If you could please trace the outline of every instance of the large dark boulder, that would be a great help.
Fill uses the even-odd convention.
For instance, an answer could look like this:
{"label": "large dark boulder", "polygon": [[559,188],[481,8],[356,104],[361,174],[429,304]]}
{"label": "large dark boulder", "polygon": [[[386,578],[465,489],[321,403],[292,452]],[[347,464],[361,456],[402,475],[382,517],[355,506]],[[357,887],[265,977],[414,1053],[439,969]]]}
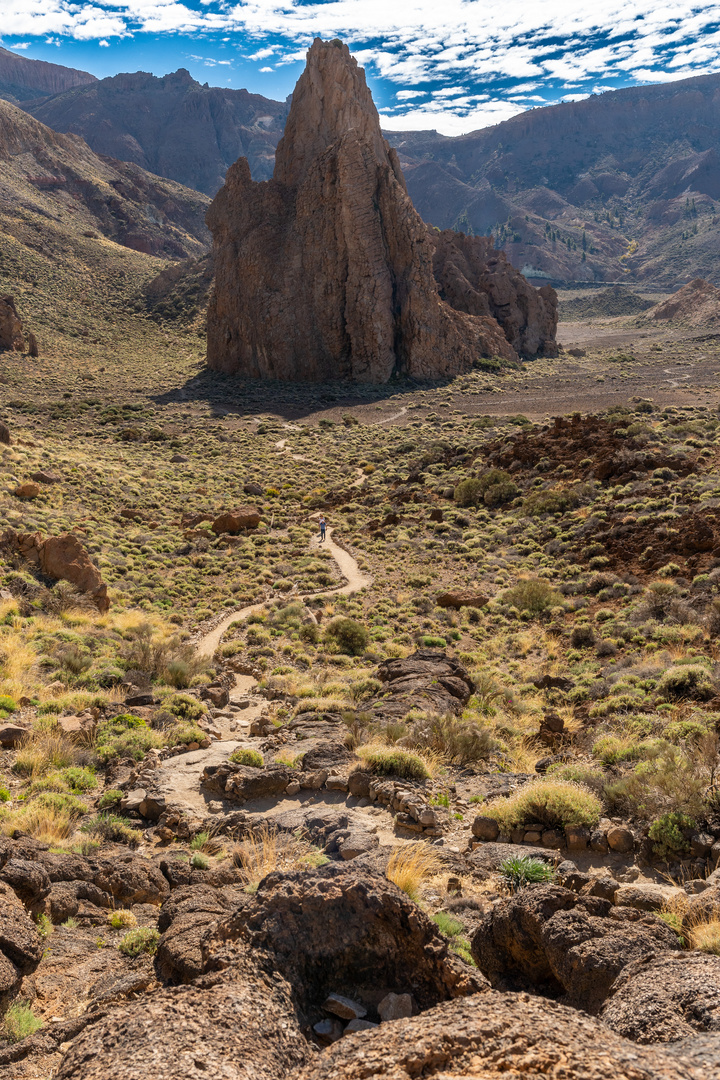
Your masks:
{"label": "large dark boulder", "polygon": [[505,989],[540,986],[553,993],[565,993],[567,1002],[592,1013],[598,1012],[607,997],[616,978],[627,964],[664,952],[679,951],[681,947],[675,933],[658,917],[629,908],[613,907],[609,901],[594,896],[581,896],[559,886],[549,885],[526,888],[500,903],[483,917],[471,943],[473,958],[494,987]]}

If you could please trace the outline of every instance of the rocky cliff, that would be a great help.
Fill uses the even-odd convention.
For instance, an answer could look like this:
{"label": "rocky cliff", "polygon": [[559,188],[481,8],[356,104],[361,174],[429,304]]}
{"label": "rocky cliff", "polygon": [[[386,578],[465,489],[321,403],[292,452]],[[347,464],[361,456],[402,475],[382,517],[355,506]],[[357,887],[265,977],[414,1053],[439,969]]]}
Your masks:
{"label": "rocky cliff", "polygon": [[81,135],[95,152],[135,163],[143,168],[213,196],[223,184],[228,166],[240,156],[248,157],[253,175],[260,180],[272,176],[275,148],[288,114],[288,105],[245,90],[213,87],[196,82],[185,68],[159,78],[145,72],[121,74],[25,106],[40,120],[57,131]]}
{"label": "rocky cliff", "polygon": [[[479,303],[453,306],[459,274],[450,272],[452,237],[432,237],[410,201],[397,156],[382,137],[377,113],[363,73],[343,43],[315,41],[295,91],[285,133],[278,146],[273,180],[255,184],[245,158],[235,163],[206,217],[213,235],[217,285],[208,316],[208,361],[211,368],[253,377],[305,380],[349,379],[383,383],[397,372],[428,379],[468,370],[481,355],[513,358],[531,342],[531,353],[555,354],[553,293],[538,294],[485,241],[463,238],[467,287],[479,294],[499,274],[497,294],[481,311]],[[445,270],[446,299],[441,298],[433,267],[434,257]],[[493,314],[502,310],[513,324],[511,336],[504,332]],[[523,322],[521,295],[533,325]]]}
{"label": "rocky cliff", "polygon": [[0,97],[17,103],[61,93],[71,88],[96,82],[95,76],[83,71],[25,57],[0,47]]}

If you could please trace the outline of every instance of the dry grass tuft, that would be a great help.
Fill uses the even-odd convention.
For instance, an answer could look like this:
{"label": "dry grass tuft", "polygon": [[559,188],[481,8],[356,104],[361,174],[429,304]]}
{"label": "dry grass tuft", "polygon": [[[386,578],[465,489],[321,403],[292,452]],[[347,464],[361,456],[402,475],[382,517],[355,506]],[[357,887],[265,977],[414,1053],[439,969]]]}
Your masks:
{"label": "dry grass tuft", "polygon": [[279,867],[281,852],[281,845],[278,832],[267,825],[263,825],[260,829],[247,835],[233,853],[233,862],[244,872],[246,892],[255,892],[261,880]]}
{"label": "dry grass tuft", "polygon": [[390,858],[386,872],[386,878],[407,894],[413,901],[417,903],[423,883],[440,872],[441,863],[435,851],[425,841],[418,841],[404,846],[395,851]]}

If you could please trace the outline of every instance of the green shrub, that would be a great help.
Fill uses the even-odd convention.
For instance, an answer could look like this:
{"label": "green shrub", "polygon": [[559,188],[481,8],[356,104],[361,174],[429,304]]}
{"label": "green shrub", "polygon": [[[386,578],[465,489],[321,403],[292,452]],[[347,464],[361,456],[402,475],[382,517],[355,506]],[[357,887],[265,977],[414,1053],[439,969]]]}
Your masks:
{"label": "green shrub", "polygon": [[599,796],[602,794],[607,778],[605,773],[588,765],[569,763],[559,763],[551,766],[547,769],[547,776],[555,780],[566,781],[582,785],[588,788]]}
{"label": "green shrub", "polygon": [[98,804],[98,809],[103,810],[116,806],[122,800],[124,793],[118,789],[109,789],[104,792],[101,797]]}
{"label": "green shrub", "polygon": [[513,894],[528,885],[549,883],[553,881],[555,876],[553,868],[541,859],[525,856],[513,856],[500,863],[500,875],[507,889]]}
{"label": "green shrub", "polygon": [[657,684],[657,690],[660,695],[668,700],[683,698],[692,698],[700,700],[708,700],[715,695],[715,690],[708,671],[706,667],[700,664],[673,666],[664,672]]}
{"label": "green shrub", "polygon": [[649,820],[666,811],[677,811],[696,817],[703,813],[703,793],[707,786],[707,779],[696,769],[697,762],[680,747],[658,741],[651,757],[638,763],[628,775],[606,785],[604,795],[609,811]]}
{"label": "green shrub", "polygon": [[432,635],[422,635],[419,640],[419,644],[426,648],[441,648],[443,649],[447,647],[447,642],[445,638]]}
{"label": "green shrub", "polygon": [[4,803],[10,801],[11,797],[10,791],[2,784],[0,784],[0,803]]}
{"label": "green shrub", "polygon": [[454,500],[457,505],[463,507],[468,507],[477,505],[482,499],[484,492],[481,482],[478,478],[469,477],[459,483],[454,490]]}
{"label": "green shrub", "polygon": [[19,1042],[40,1029],[43,1025],[42,1020],[35,1016],[29,1006],[22,1002],[16,1001],[9,1006],[2,1022],[2,1033],[7,1041],[13,1044]]}
{"label": "green shrub", "polygon": [[103,722],[98,726],[96,734],[96,754],[101,761],[106,762],[117,757],[128,756],[141,761],[148,749],[164,746],[164,739],[160,734],[150,729],[144,720],[130,714],[120,714],[114,718]]}
{"label": "green shrub", "polygon": [[651,824],[648,834],[650,839],[654,841],[653,848],[654,854],[668,862],[680,860],[690,853],[689,835],[696,827],[696,820],[680,811],[664,813]]}
{"label": "green shrub", "polygon": [[563,598],[548,582],[542,579],[530,579],[519,580],[515,585],[501,594],[501,600],[506,603],[532,615],[540,615],[546,612],[551,608],[562,604]]}
{"label": "green shrub", "polygon": [[165,731],[165,739],[168,746],[187,745],[194,743],[201,743],[206,737],[206,733],[193,722],[176,724]]}
{"label": "green shrub", "polygon": [[431,775],[427,763],[417,754],[395,747],[389,747],[367,744],[357,748],[357,754],[363,759],[365,766],[369,771],[379,775],[394,776],[409,779],[427,779]]}
{"label": "green shrub", "polygon": [[493,484],[487,487],[484,492],[483,499],[485,505],[491,508],[510,502],[520,494],[520,490],[513,480],[508,477],[508,479]]}
{"label": "green shrub", "polygon": [[142,839],[142,834],[140,830],[133,827],[128,819],[108,813],[103,813],[81,826],[81,831],[105,841],[121,843],[133,847],[138,846]]}
{"label": "green shrub", "polygon": [[3,711],[7,713],[11,713],[17,710],[18,706],[17,702],[11,697],[7,695],[0,695],[0,711]]}
{"label": "green shrub", "polygon": [[264,760],[262,755],[257,749],[241,747],[231,753],[229,760],[235,763],[260,769],[264,768]]}
{"label": "green shrub", "polygon": [[180,720],[187,721],[196,721],[207,711],[205,705],[196,698],[188,694],[174,694],[164,704],[165,709]]}
{"label": "green shrub", "polygon": [[447,760],[461,766],[488,758],[497,745],[488,728],[482,726],[471,720],[466,720],[450,715],[439,717],[431,717],[414,721],[410,737],[415,746],[429,749],[441,755]]}
{"label": "green shrub", "polygon": [[559,487],[533,492],[526,497],[523,503],[523,511],[530,516],[538,516],[546,514],[561,514],[578,506],[581,499],[581,491],[574,487]]}
{"label": "green shrub", "polygon": [[152,955],[156,952],[160,937],[160,933],[157,929],[146,927],[140,927],[132,930],[123,937],[118,946],[119,950],[128,956],[134,958],[144,953]]}
{"label": "green shrub", "polygon": [[563,828],[567,826],[593,826],[597,824],[602,810],[602,802],[593,792],[579,784],[551,779],[540,779],[528,783],[507,798],[497,798],[486,804],[485,813],[497,821],[502,831],[507,833],[513,828],[530,823],[538,822],[547,828]]}
{"label": "green shrub", "polygon": [[360,623],[353,619],[345,617],[338,617],[330,621],[325,630],[325,639],[336,646],[339,651],[348,655],[363,655],[369,643],[369,633]]}
{"label": "green shrub", "polygon": [[197,851],[191,856],[190,863],[191,867],[195,869],[205,870],[210,866],[210,860],[206,855],[198,851]]}
{"label": "green shrub", "polygon": [[87,767],[71,766],[61,771],[62,775],[73,793],[80,793],[94,790],[97,786],[97,779],[93,770]]}

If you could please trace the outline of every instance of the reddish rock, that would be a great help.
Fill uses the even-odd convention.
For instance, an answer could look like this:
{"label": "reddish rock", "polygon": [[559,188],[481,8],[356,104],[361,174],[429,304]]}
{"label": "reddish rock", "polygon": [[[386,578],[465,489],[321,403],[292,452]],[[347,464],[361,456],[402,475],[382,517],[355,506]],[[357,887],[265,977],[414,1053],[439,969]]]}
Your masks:
{"label": "reddish rock", "polygon": [[211,529],[217,534],[227,533],[235,534],[244,529],[257,528],[260,522],[260,512],[252,507],[242,507],[236,510],[220,514],[213,522]]}
{"label": "reddish rock", "polygon": [[481,608],[488,603],[488,597],[478,592],[462,591],[441,593],[437,598],[436,602],[439,607],[459,609],[464,606],[477,608]]}
{"label": "reddish rock", "polygon": [[40,489],[39,484],[27,481],[18,485],[13,492],[14,496],[21,499],[28,500],[36,498],[40,493]]}
{"label": "reddish rock", "polygon": [[[254,377],[315,381],[343,378],[382,384],[397,372],[428,378],[469,370],[478,357],[494,355],[513,360],[518,355],[493,315],[455,309],[440,296],[433,269],[435,242],[410,200],[396,152],[383,140],[377,113],[363,73],[341,41],[322,42],[317,38],[308,53],[306,68],[295,89],[284,136],[278,145],[273,180],[254,184],[247,160],[241,157],[228,171],[226,182],[208,211],[207,222],[213,234],[216,288],[208,313],[208,363],[212,369]],[[502,272],[495,292],[513,301],[503,306],[515,339],[525,341],[518,314],[534,291],[496,252],[491,253]],[[494,271],[487,266],[482,281],[479,273],[472,279],[476,292]],[[521,282],[524,300],[513,293],[513,284]],[[544,308],[549,301],[537,293],[535,306]],[[542,338],[541,331],[525,334],[528,341]],[[554,345],[554,314],[548,309],[546,323],[552,324]]]}
{"label": "reddish rock", "polygon": [[67,580],[76,586],[80,592],[89,594],[100,611],[106,611],[110,605],[106,586],[84,547],[74,534],[69,533],[43,540],[40,533],[20,533],[8,528],[0,537],[0,545],[23,556],[28,562],[39,567],[45,575],[56,580]]}
{"label": "reddish rock", "polygon": [[0,724],[0,746],[4,748],[11,748],[21,743],[25,736],[29,734],[29,730],[13,723]]}
{"label": "reddish rock", "polygon": [[8,295],[0,297],[0,351],[5,350],[23,352],[24,348],[24,342],[22,330],[22,324],[17,312],[13,298]]}
{"label": "reddish rock", "polygon": [[5,423],[0,421],[0,444],[11,445],[11,440],[10,431],[8,427]]}

